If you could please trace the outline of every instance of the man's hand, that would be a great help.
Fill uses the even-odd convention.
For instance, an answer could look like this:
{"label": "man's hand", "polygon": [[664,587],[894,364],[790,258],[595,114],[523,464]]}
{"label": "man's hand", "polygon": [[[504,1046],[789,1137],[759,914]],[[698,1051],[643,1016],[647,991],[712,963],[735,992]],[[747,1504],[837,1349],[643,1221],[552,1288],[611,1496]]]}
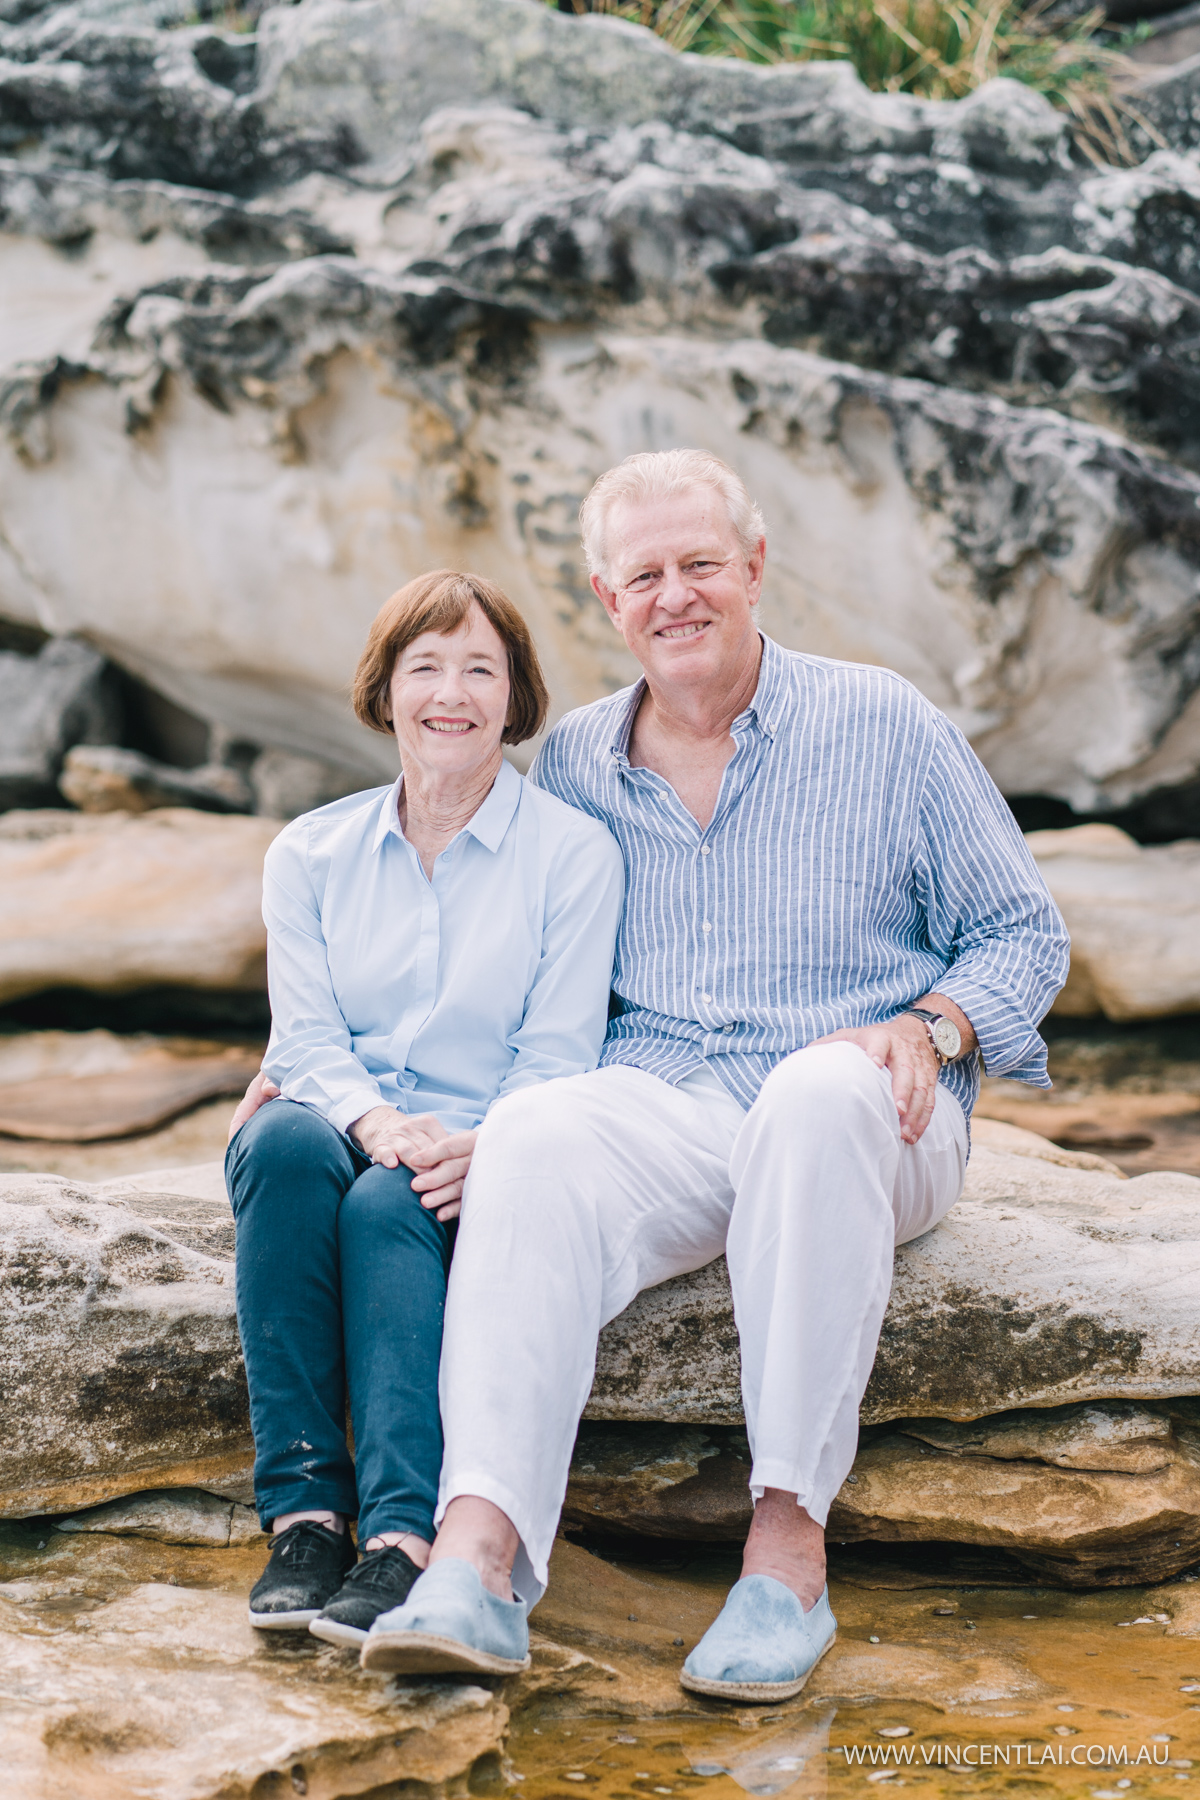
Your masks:
{"label": "man's hand", "polygon": [[269,1100],[279,1096],[281,1090],[260,1071],[251,1081],[231,1120],[228,1136],[230,1141],[254,1113]]}
{"label": "man's hand", "polygon": [[374,1162],[388,1168],[397,1168],[401,1163],[410,1168],[416,1167],[413,1158],[426,1152],[434,1145],[447,1139],[448,1134],[434,1114],[407,1116],[391,1106],[381,1105],[371,1109],[350,1126],[348,1134]]}
{"label": "man's hand", "polygon": [[[905,1013],[882,1024],[838,1031],[813,1042],[822,1043],[845,1041],[859,1045],[877,1066],[890,1074],[903,1142],[916,1145],[926,1128],[935,1108],[940,1063],[924,1021]],[[959,1028],[964,1056],[977,1049],[977,1039],[968,1019],[954,1003],[936,993],[913,1002],[926,1010],[942,1013]]]}
{"label": "man's hand", "polygon": [[418,1160],[408,1162],[414,1170],[413,1190],[420,1195],[422,1205],[433,1210],[440,1221],[445,1222],[460,1215],[463,1188],[478,1134],[477,1129],[453,1133],[418,1155]]}

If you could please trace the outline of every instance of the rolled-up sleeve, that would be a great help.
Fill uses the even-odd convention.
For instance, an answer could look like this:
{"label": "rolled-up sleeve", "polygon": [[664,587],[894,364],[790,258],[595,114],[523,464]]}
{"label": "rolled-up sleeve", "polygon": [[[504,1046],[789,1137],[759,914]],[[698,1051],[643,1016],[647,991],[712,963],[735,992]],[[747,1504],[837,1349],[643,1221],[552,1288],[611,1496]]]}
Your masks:
{"label": "rolled-up sleeve", "polygon": [[1036,1028],[1067,978],[1070,945],[1068,932],[1009,809],[960,731],[939,715],[919,813],[919,840],[913,862],[919,893],[926,912],[930,949],[947,960],[947,969],[936,982],[936,991],[955,1002],[973,1025],[987,1073],[1049,1088],[1046,1047]]}
{"label": "rolled-up sleeve", "polygon": [[623,855],[607,829],[580,816],[578,828],[559,845],[548,878],[540,958],[520,1027],[508,1040],[515,1059],[501,1084],[497,1098],[543,1081],[595,1069],[606,1032],[616,936],[624,904],[625,874]]}
{"label": "rolled-up sleeve", "polygon": [[300,821],[277,838],[268,850],[264,872],[263,914],[268,933],[268,981],[273,1030],[262,1068],[288,1098],[309,1105],[341,1133],[375,1106],[387,1103],[378,1085],[353,1051],[350,1032],[334,993],[320,911],[309,865],[306,822]]}

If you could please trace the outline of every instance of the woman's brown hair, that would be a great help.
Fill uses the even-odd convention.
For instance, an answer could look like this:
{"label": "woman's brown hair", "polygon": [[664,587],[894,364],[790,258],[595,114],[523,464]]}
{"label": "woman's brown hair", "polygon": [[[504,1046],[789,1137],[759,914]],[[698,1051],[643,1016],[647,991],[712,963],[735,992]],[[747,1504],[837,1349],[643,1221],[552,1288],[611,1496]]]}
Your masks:
{"label": "woman's brown hair", "polygon": [[510,681],[509,707],[502,742],[517,745],[536,735],[544,725],[550,699],[530,632],[519,610],[497,586],[474,574],[439,569],[409,582],[386,602],[374,620],[354,678],[353,707],[359,720],[374,729],[391,736],[394,730],[388,716],[390,686],[397,659],[408,644],[427,631],[450,634],[464,624],[473,605],[477,605],[502,639],[507,653]]}

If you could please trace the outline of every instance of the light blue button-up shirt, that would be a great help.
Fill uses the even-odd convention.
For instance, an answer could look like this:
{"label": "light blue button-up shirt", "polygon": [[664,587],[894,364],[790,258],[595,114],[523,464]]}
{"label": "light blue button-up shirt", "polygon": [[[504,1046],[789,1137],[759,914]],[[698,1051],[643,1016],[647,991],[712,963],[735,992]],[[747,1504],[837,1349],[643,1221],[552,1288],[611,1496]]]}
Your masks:
{"label": "light blue button-up shirt", "polygon": [[[624,850],[629,885],[613,981],[621,1016],[613,1017],[600,1063],[635,1065],[673,1084],[705,1064],[744,1107],[751,1106],[765,1077],[784,1056],[835,1030],[883,1021],[934,989],[956,1002],[972,1022],[988,1072],[1048,1087],[1046,1049],[1036,1027],[1067,975],[1069,936],[1008,808],[960,731],[908,682],[890,671],[791,652],[765,638],[757,692],[732,727],[735,750],[724,772],[712,821],[702,829],[663,777],[628,760],[629,737],[645,683],[569,714],[551,731],[530,778],[607,826]],[[969,1115],[978,1091],[978,1054],[951,1064],[940,1077]]]}
{"label": "light blue button-up shirt", "polygon": [[272,1030],[263,1068],[289,1098],[308,1104],[342,1132],[372,1108],[387,1103],[408,1114],[432,1112],[450,1131],[476,1127],[498,1096],[548,1079],[594,1069],[605,1034],[614,944],[624,893],[623,856],[605,827],[529,784],[506,762],[482,807],[436,860],[431,881],[398,822],[399,783],[339,800],[289,823],[268,850],[263,880]]}

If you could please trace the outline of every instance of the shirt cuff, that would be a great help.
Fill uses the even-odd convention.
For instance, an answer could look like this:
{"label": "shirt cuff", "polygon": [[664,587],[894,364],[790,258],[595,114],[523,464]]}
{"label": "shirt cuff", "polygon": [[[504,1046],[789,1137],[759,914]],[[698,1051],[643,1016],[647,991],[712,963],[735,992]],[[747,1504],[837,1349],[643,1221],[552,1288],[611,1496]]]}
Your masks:
{"label": "shirt cuff", "polygon": [[329,1123],[344,1136],[348,1133],[350,1126],[372,1109],[389,1103],[385,1101],[377,1088],[364,1087],[328,1106],[325,1115]]}
{"label": "shirt cuff", "polygon": [[997,993],[966,970],[956,972],[952,967],[928,990],[952,1000],[968,1018],[975,1033],[986,1075],[1020,1081],[1046,1090],[1052,1086],[1047,1067],[1048,1055],[1046,1043],[1010,993]]}

